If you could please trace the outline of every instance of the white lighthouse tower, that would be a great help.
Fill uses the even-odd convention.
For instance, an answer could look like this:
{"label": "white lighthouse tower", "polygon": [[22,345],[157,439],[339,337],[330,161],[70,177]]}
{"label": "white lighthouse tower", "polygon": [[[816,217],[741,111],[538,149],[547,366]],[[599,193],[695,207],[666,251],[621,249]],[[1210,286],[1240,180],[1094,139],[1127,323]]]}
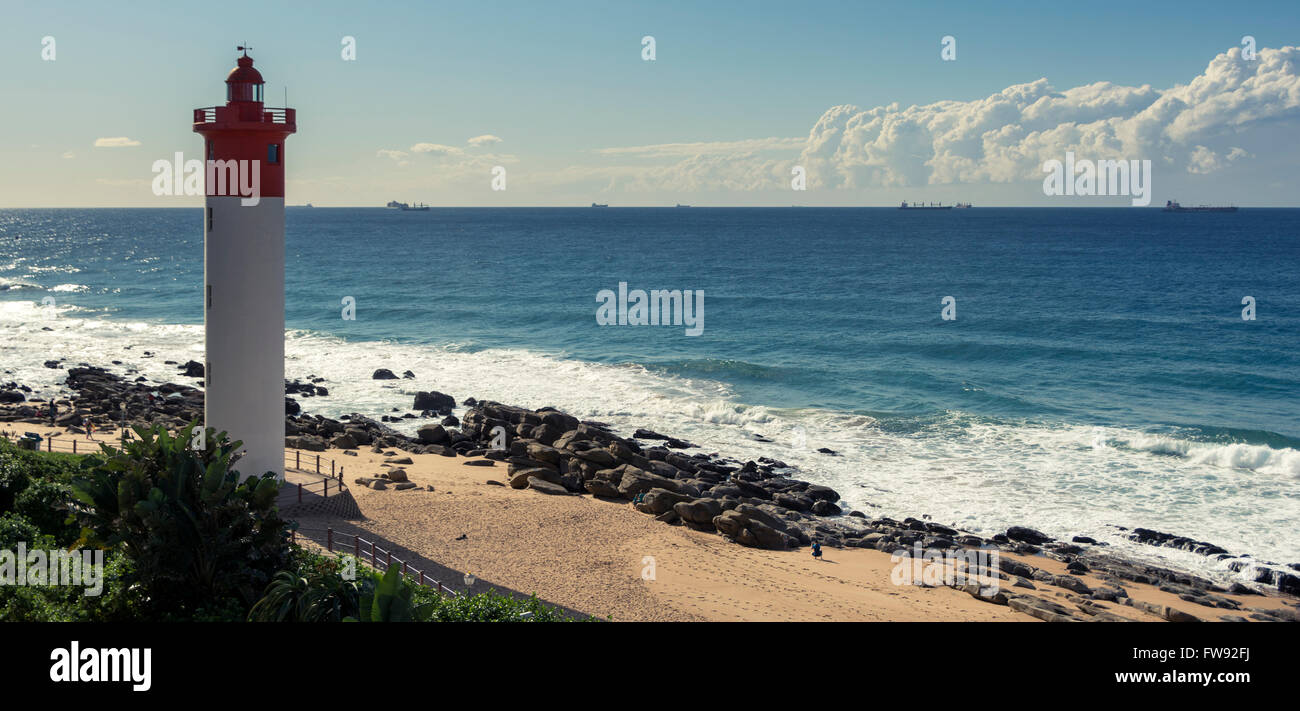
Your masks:
{"label": "white lighthouse tower", "polygon": [[205,425],[229,433],[231,440],[242,440],[244,455],[236,467],[244,478],[273,472],[283,480],[285,403],[284,394],[284,323],[285,293],[284,184],[285,138],[296,131],[295,110],[263,107],[264,81],[244,47],[238,48],[244,52],[226,78],[227,100],[225,106],[194,109],[193,130],[205,138],[206,187],[204,255],[205,371]]}

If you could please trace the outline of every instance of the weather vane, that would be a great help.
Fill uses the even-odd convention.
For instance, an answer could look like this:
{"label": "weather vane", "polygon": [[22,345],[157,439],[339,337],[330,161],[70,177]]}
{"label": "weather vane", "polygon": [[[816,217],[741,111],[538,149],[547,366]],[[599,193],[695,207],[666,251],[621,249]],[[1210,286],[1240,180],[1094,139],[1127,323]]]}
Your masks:
{"label": "weather vane", "polygon": [[248,51],[252,49],[252,47],[246,43],[245,44],[237,47],[237,51],[243,51],[246,58],[248,55]]}

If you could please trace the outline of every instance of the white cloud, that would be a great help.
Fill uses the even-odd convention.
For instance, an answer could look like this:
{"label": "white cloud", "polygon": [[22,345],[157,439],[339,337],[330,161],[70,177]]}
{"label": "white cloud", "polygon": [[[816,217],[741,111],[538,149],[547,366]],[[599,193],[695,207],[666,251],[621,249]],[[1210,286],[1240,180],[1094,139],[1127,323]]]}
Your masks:
{"label": "white cloud", "polygon": [[486,134],[470,138],[467,142],[470,146],[479,147],[502,142],[504,140],[494,135],[487,134]]}
{"label": "white cloud", "polygon": [[142,145],[139,141],[131,139],[127,137],[106,137],[102,138],[97,138],[94,143],[94,147],[100,148],[132,147]]}
{"label": "white cloud", "polygon": [[71,151],[67,151],[62,154],[62,158],[67,159],[71,159],[75,158],[75,153]]}
{"label": "white cloud", "polygon": [[446,145],[422,142],[411,146],[409,150],[415,153],[430,153],[440,155],[459,155],[465,152],[460,148]]}
{"label": "white cloud", "polygon": [[1223,142],[1265,124],[1300,124],[1300,49],[1293,47],[1260,50],[1255,61],[1243,60],[1237,47],[1215,57],[1203,73],[1187,85],[1160,91],[1147,86],[1129,87],[1103,82],[1054,92],[1045,79],[1013,86],[986,98],[970,101],[945,101],[902,109],[896,104],[865,110],[843,105],[828,110],[813,128],[799,160],[809,171],[810,185],[849,188],[983,182],[996,183],[1040,179],[1043,161],[1072,152],[1091,159],[1150,159],[1159,165],[1182,165],[1191,173],[1208,173],[1248,154],[1235,147],[1222,159],[1213,149],[1228,150]]}

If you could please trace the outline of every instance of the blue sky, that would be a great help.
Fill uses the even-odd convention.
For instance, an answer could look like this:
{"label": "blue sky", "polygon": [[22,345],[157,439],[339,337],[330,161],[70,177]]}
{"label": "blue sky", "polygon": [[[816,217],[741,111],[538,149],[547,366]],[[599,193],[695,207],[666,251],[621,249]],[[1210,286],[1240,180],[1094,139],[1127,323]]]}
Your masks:
{"label": "blue sky", "polygon": [[[152,161],[200,146],[188,125],[190,108],[220,103],[236,44],[246,40],[267,80],[268,104],[282,105],[286,86],[290,105],[299,110],[299,133],[288,142],[289,202],[328,205],[379,204],[393,198],[448,205],[672,204],[892,204],[902,198],[1024,205],[1075,205],[1045,196],[1032,168],[1041,156],[1092,147],[1098,156],[1154,159],[1156,199],[1230,200],[1240,204],[1297,204],[1287,171],[1298,167],[1293,55],[1272,55],[1252,84],[1218,84],[1194,95],[1206,106],[1252,94],[1213,117],[1186,115],[1181,122],[1162,104],[1151,110],[1170,122],[1170,135],[1155,141],[1140,114],[1158,97],[1122,91],[1147,85],[1157,93],[1189,84],[1249,34],[1261,50],[1300,45],[1300,10],[1295,3],[1060,3],[766,2],[162,3],[8,3],[0,43],[6,74],[0,83],[9,107],[0,119],[0,206],[197,205],[196,198],[156,197],[149,191]],[[1025,121],[1033,102],[1103,81],[1114,85],[1065,100],[1052,125]],[[1042,78],[1047,82],[999,107],[973,103]],[[992,150],[977,147],[981,135],[1008,126],[1023,133]],[[857,106],[811,145],[818,122],[843,105]],[[810,189],[790,195],[790,166],[805,165]],[[897,103],[874,129],[853,115]],[[507,168],[507,190],[490,190],[491,167]],[[356,62],[339,57],[344,35],[357,38]],[[940,59],[940,39],[956,37],[957,60]],[[643,35],[656,37],[656,61],[641,60]],[[55,37],[56,61],[42,61],[41,41]],[[95,148],[96,139],[115,137],[140,145]],[[980,134],[959,134],[968,113],[978,119]],[[1114,121],[1079,134],[1060,127]],[[1094,204],[1127,204],[1125,200],[1098,198]],[[1029,135],[1056,136],[1050,146]],[[1231,73],[1231,57],[1215,71]]]}

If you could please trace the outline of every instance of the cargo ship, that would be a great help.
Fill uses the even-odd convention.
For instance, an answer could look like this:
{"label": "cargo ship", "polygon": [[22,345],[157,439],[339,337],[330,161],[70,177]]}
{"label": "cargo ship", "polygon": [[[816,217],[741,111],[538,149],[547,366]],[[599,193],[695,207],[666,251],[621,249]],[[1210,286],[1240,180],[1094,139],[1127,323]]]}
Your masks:
{"label": "cargo ship", "polygon": [[908,210],[947,210],[954,209],[952,205],[945,206],[940,203],[925,204],[911,203],[904,201],[900,204],[899,209]]}
{"label": "cargo ship", "polygon": [[592,208],[607,208],[609,204],[600,204],[593,202],[591,205]]}
{"label": "cargo ship", "polygon": [[400,210],[404,211],[429,211],[430,207],[425,204],[421,203],[420,204],[414,205],[401,204]]}
{"label": "cargo ship", "polygon": [[1202,206],[1186,207],[1182,206],[1176,201],[1169,200],[1166,204],[1163,211],[1172,212],[1235,212],[1239,209],[1235,206]]}

